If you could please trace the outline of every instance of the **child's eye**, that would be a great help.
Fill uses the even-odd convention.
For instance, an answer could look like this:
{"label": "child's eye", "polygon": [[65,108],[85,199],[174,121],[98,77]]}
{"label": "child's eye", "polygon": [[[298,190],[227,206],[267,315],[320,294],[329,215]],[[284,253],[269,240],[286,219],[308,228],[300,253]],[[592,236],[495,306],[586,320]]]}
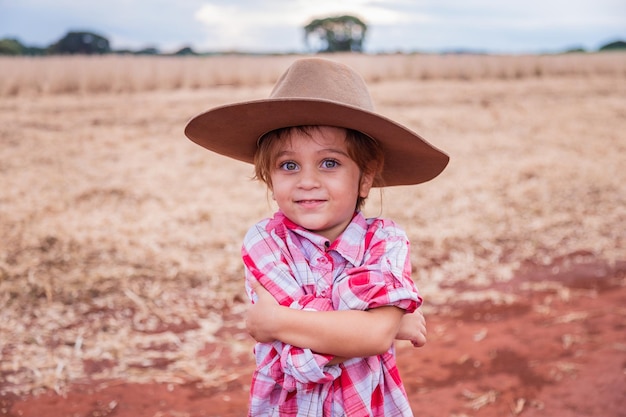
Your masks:
{"label": "child's eye", "polygon": [[328,160],[324,160],[322,164],[323,167],[328,169],[335,168],[339,165],[338,161],[331,159],[326,159]]}
{"label": "child's eye", "polygon": [[288,171],[292,171],[297,169],[298,167],[298,166],[295,162],[291,161],[287,161],[285,162],[284,162],[279,165],[281,169]]}

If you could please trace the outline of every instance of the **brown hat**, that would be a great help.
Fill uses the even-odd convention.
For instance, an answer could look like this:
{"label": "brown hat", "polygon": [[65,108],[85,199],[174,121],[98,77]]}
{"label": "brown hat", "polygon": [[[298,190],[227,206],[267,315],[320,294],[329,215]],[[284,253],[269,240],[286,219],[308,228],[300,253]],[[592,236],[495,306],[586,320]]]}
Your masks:
{"label": "brown hat", "polygon": [[278,80],[268,99],[248,101],[217,107],[196,116],[190,120],[185,129],[185,135],[198,144],[212,151],[244,162],[253,163],[258,139],[267,132],[284,127],[307,125],[325,125],[352,129],[362,132],[379,142],[384,152],[384,168],[382,174],[385,186],[417,184],[429,181],[441,173],[448,163],[449,157],[407,128],[375,112],[370,95],[362,77],[347,66],[327,59],[308,58],[296,60]]}

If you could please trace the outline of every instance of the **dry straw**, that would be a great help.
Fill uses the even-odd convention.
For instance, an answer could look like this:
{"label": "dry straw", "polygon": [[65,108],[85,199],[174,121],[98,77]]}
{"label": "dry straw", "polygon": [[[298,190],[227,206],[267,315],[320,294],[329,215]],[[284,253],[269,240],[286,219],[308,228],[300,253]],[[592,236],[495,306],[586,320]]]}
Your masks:
{"label": "dry straw", "polygon": [[[0,96],[80,93],[85,94],[109,92],[120,93],[143,91],[208,88],[222,85],[237,86],[251,86],[273,83],[296,56],[285,56],[268,57],[258,56],[165,57],[106,56],[23,57],[0,57]],[[332,58],[348,63],[357,69],[368,82],[393,79],[461,79],[466,80],[489,79],[515,79],[533,77],[600,75],[622,77],[626,76],[626,53],[590,53],[584,54],[502,56],[498,55],[442,55],[402,54],[379,56],[374,59],[368,55],[333,55]]]}

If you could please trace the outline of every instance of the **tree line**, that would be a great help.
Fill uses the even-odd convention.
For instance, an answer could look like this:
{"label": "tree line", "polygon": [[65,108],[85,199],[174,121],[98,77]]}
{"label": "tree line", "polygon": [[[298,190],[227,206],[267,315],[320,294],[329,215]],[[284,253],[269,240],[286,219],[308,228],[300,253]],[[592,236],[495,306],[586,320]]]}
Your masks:
{"label": "tree line", "polygon": [[[12,38],[0,39],[0,55],[47,55],[70,54],[83,54],[87,55],[116,53],[121,54],[156,55],[162,54],[157,48],[151,47],[138,50],[112,50],[109,40],[105,37],[92,31],[69,31],[62,38],[46,47],[37,47],[24,45],[18,39]],[[341,52],[345,51],[362,52],[367,26],[362,20],[354,16],[344,15],[311,20],[303,29],[305,45],[311,50],[318,52]],[[171,55],[199,55],[191,47],[185,46]]]}
{"label": "tree line", "polygon": [[[162,55],[161,51],[154,47],[150,47],[137,50],[113,50],[108,39],[102,35],[89,31],[69,31],[62,38],[46,47],[37,47],[24,45],[18,39],[12,38],[0,39],[0,55],[62,55],[79,54],[85,55],[108,54]],[[310,51],[323,53],[344,52],[362,52],[364,48],[365,37],[367,32],[367,24],[356,16],[343,15],[323,18],[313,20],[303,27],[305,45]],[[626,42],[619,40],[600,46],[599,51],[626,49]],[[186,46],[169,55],[183,56],[188,55],[201,55],[188,46]],[[563,52],[587,52],[582,48],[573,48]]]}

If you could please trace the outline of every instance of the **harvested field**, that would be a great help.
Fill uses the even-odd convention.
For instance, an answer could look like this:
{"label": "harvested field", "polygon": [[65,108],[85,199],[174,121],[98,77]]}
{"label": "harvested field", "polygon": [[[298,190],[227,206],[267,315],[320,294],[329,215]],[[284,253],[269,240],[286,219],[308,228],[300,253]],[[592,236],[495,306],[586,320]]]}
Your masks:
{"label": "harvested field", "polygon": [[[13,61],[0,69],[0,193],[0,416],[239,416],[245,414],[249,378],[253,368],[250,339],[240,318],[246,308],[239,251],[242,236],[251,224],[274,211],[263,187],[250,180],[252,167],[212,155],[187,140],[181,131],[189,117],[214,105],[268,96],[274,77],[296,57],[264,57],[243,68],[238,60],[216,61],[222,74],[240,74],[237,80],[181,75],[180,80],[203,79],[202,83],[149,80],[153,63],[129,61],[127,75],[140,80],[135,86],[122,74],[115,78],[101,76],[76,84],[72,68],[94,64],[88,59]],[[438,64],[395,56],[396,74],[380,56],[339,57],[366,72],[378,111],[406,124],[451,155],[451,166],[436,180],[417,187],[396,187],[373,193],[365,212],[390,217],[405,227],[411,239],[414,277],[424,297],[430,339],[426,347],[417,350],[401,343],[397,346],[401,370],[417,416],[623,416],[626,405],[626,209],[626,54],[592,54],[549,61],[558,71],[537,70],[536,57],[515,57],[513,70],[495,57],[442,57]],[[51,67],[66,75],[41,86],[28,80],[44,79]],[[464,68],[493,68],[470,76],[458,72]],[[190,73],[199,70],[192,61],[181,59]],[[174,69],[159,67],[165,77]]]}

